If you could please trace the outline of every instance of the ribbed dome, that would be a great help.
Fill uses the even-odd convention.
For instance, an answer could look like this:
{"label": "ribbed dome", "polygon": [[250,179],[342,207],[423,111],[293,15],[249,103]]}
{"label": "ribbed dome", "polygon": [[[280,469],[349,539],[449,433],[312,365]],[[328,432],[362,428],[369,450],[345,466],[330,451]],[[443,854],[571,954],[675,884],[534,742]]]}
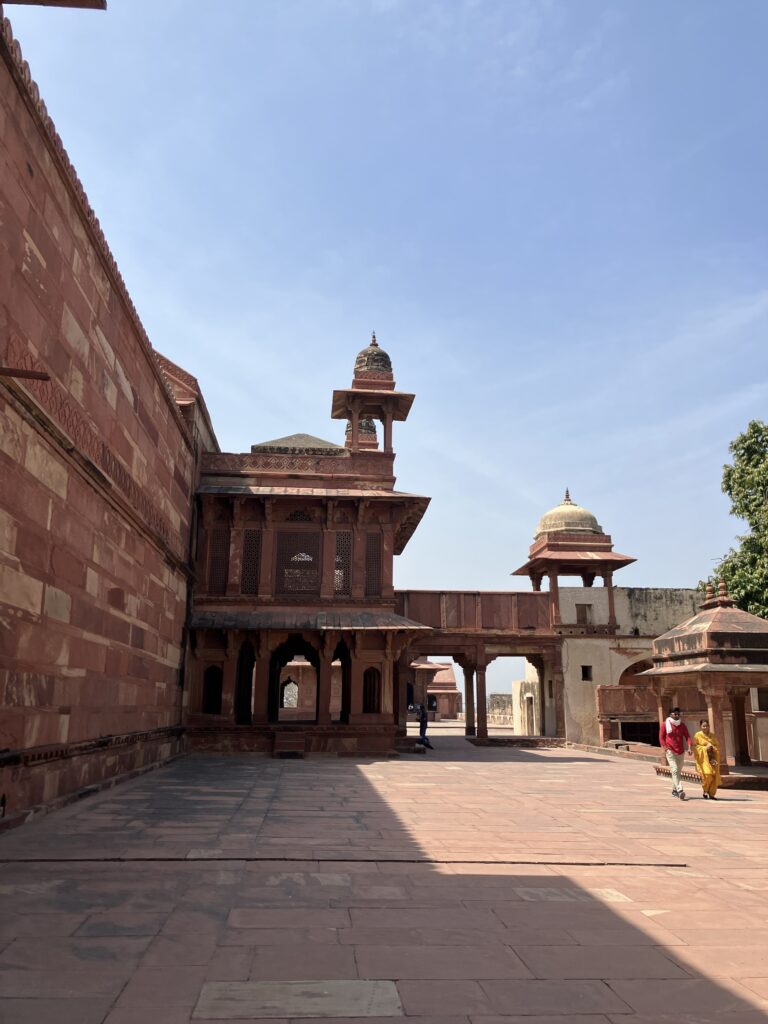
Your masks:
{"label": "ribbed dome", "polygon": [[567,489],[562,503],[549,511],[541,518],[536,531],[536,538],[542,535],[557,532],[603,534],[603,530],[592,513],[572,501]]}
{"label": "ribbed dome", "polygon": [[370,345],[365,348],[357,355],[354,370],[355,374],[362,371],[375,371],[381,373],[392,374],[392,367],[391,360],[388,354],[379,347],[374,331]]}

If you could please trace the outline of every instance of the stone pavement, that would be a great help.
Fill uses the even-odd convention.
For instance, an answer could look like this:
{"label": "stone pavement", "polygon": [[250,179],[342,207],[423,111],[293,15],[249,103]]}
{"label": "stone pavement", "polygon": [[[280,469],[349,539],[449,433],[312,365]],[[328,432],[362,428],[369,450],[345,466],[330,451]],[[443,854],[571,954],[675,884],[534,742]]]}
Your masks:
{"label": "stone pavement", "polygon": [[482,749],[437,725],[429,729],[436,751],[391,761],[320,759],[276,761],[254,757],[191,757],[0,836],[0,1023],[9,1024],[204,1024],[209,1021],[393,1024],[647,1024],[651,1022],[753,1024],[768,1020],[768,793],[728,793],[711,805],[691,786],[689,802],[680,804],[648,765],[566,750]]}

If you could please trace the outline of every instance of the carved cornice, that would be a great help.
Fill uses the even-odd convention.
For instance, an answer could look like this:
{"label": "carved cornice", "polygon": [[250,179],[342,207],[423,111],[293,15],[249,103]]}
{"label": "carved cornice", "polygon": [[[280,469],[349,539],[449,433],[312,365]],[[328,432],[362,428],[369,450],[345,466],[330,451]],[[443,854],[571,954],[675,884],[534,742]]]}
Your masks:
{"label": "carved cornice", "polygon": [[39,87],[32,77],[28,62],[24,59],[20,44],[14,37],[10,21],[5,15],[0,2],[0,56],[4,57],[38,124],[43,138],[60,168],[96,249],[113,284],[123,303],[130,321],[160,384],[187,446],[193,451],[193,442],[189,428],[178,409],[168,377],[158,360],[96,215],[44,102],[40,95]]}

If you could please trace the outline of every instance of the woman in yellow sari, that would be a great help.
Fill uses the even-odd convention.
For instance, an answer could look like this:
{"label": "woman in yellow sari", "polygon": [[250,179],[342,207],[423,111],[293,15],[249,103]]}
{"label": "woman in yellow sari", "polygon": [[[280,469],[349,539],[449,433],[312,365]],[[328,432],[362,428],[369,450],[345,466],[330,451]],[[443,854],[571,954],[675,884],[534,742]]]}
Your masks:
{"label": "woman in yellow sari", "polygon": [[699,730],[693,738],[694,755],[702,786],[704,799],[716,799],[716,793],[721,781],[719,762],[720,755],[716,737],[710,732],[708,720],[701,720]]}

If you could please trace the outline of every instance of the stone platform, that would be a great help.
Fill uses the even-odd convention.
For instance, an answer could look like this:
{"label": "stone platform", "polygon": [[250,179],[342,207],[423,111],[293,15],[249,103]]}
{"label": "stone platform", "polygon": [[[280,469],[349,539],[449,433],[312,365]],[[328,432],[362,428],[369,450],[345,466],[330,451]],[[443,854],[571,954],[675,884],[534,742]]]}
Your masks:
{"label": "stone platform", "polygon": [[475,747],[436,724],[428,732],[436,750],[392,761],[193,756],[0,836],[0,1020],[5,1024],[201,1024],[212,1021],[337,1024],[547,1024],[756,1023],[768,1018],[768,793],[726,793],[712,805],[691,786],[686,804],[670,798],[669,786],[644,764],[574,751]]}

